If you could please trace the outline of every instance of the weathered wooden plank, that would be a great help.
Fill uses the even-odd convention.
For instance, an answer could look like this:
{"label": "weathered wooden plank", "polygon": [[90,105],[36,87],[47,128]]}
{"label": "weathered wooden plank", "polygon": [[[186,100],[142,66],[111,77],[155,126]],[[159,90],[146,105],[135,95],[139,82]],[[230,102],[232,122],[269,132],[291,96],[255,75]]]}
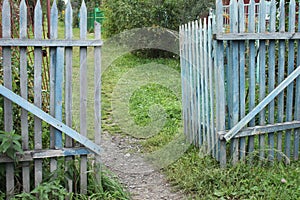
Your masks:
{"label": "weathered wooden plank", "polygon": [[[259,101],[261,101],[265,98],[266,92],[266,78],[265,80],[266,72],[266,45],[264,40],[260,40],[259,43],[259,94]],[[259,32],[265,32],[266,28],[266,22],[265,18],[266,14],[266,9],[265,0],[261,0],[263,1],[260,1],[259,16]],[[259,157],[262,161],[263,160],[265,156],[265,135],[260,135],[259,138]],[[262,109],[260,113],[259,114],[259,124],[264,126],[265,122],[265,109]]]}
{"label": "weathered wooden plank", "polygon": [[[21,95],[26,101],[28,97],[28,90],[27,85],[28,87],[27,66],[27,56],[26,47],[21,47],[20,50],[20,87]],[[28,113],[25,109],[21,109],[21,126],[22,144],[22,148],[23,150],[27,150],[29,149],[28,138],[29,138],[28,133]],[[20,6],[20,39],[28,38],[27,37],[27,7],[25,1],[26,0],[22,0]],[[29,164],[27,161],[26,163],[22,163],[22,181],[23,191],[26,192],[30,192],[30,171]]]}
{"label": "weathered wooden plank", "polygon": [[[60,121],[62,121],[62,111],[63,105],[62,106],[63,97],[62,99],[63,93],[63,86],[64,66],[64,48],[60,47],[58,47],[56,51],[56,65],[55,92],[55,118]],[[61,131],[57,130],[55,132],[55,148],[57,149],[62,148],[62,135]]]}
{"label": "weathered wooden plank", "polygon": [[188,134],[189,128],[188,130],[189,125],[188,114],[188,84],[187,86],[188,78],[188,61],[187,48],[188,43],[187,24],[185,24],[183,28],[184,30],[184,47],[183,51],[184,57],[184,68],[183,66],[184,74],[184,92],[185,90],[184,97],[184,105],[185,111],[184,109],[185,114],[185,118],[184,118],[186,126],[185,125],[185,129],[186,139],[188,139]]}
{"label": "weathered wooden plank", "polygon": [[217,0],[216,3],[216,29],[217,33],[222,33],[223,31],[223,4],[221,0]]}
{"label": "weathered wooden plank", "polygon": [[[245,67],[245,54],[246,50],[245,45],[245,41],[240,41],[242,42],[239,42],[239,88],[239,94],[240,114],[239,114],[242,119],[245,115],[246,109],[246,88]],[[239,32],[244,34],[245,30],[245,18],[244,1],[240,1],[238,2],[239,10],[239,19],[238,17],[239,25]],[[239,155],[241,160],[244,161],[246,156],[246,138],[241,138],[239,142]]]}
{"label": "weathered wooden plank", "polygon": [[[279,41],[278,62],[278,78],[277,82],[280,83],[284,80],[285,68],[285,56],[279,56],[281,55],[285,55],[285,43],[284,39]],[[280,13],[279,20],[279,31],[281,32],[285,32],[285,5],[284,0],[280,1],[279,9]],[[279,123],[283,122],[284,116],[284,92],[282,92],[282,93],[278,95],[278,117],[277,122]],[[277,159],[280,161],[282,158],[282,133],[278,132],[277,135]]]}
{"label": "weathered wooden plank", "polygon": [[[43,107],[42,106],[42,97],[41,93],[42,87],[42,53],[42,48],[40,47],[35,47],[34,52],[34,104],[39,108]],[[41,5],[39,0],[38,0],[34,11],[34,25],[35,39],[42,39],[42,10]],[[42,149],[42,123],[41,119],[36,116],[35,115],[34,122],[34,149],[39,150],[37,149]],[[42,161],[41,159],[37,159],[34,163],[34,168],[35,186],[38,186],[42,181]]]}
{"label": "weathered wooden plank", "polygon": [[[86,138],[87,134],[87,92],[88,88],[87,71],[87,48],[85,47],[80,47],[80,131],[81,135],[85,136]],[[81,156],[80,167],[80,193],[82,194],[86,194],[87,192],[87,157],[85,156]],[[86,39],[87,31],[87,11],[86,6],[84,1],[82,1],[82,4],[80,10],[80,39]]]}
{"label": "weathered wooden plank", "polygon": [[289,122],[285,122],[281,123],[271,124],[260,126],[251,127],[243,129],[234,137],[237,138],[249,136],[261,135],[267,133],[272,133],[278,131],[282,131],[294,129],[300,127],[300,121],[293,121]]}
{"label": "weathered wooden plank", "polygon": [[[239,106],[240,105],[239,98],[239,43],[236,41],[232,41],[231,44],[231,55],[229,55],[231,58],[231,65],[233,66],[228,66],[232,71],[228,75],[228,81],[232,81],[231,86],[232,87],[227,89],[232,91],[228,93],[231,95],[227,98],[231,99],[228,104],[231,104],[231,108],[229,111],[229,116],[231,117],[230,124],[230,128],[236,124],[238,124],[237,123],[239,119],[239,111],[240,113]],[[238,4],[236,0],[232,0],[234,1],[231,1],[230,10],[230,28],[232,33],[237,33],[238,31],[238,24],[239,20],[238,15]],[[239,158],[239,141],[238,139],[234,139],[231,144],[231,149],[232,163],[235,164],[238,162]]]}
{"label": "weathered wooden plank", "polygon": [[211,139],[211,144],[212,156],[215,157],[216,157],[216,142],[214,122],[214,108],[213,104],[214,100],[213,95],[214,97],[213,78],[213,68],[212,49],[212,17],[211,14],[208,18],[208,33],[207,31],[208,37],[208,70],[209,86],[208,84],[209,90],[209,118],[210,126],[209,124],[210,129]]}
{"label": "weathered wooden plank", "polygon": [[[225,107],[225,95],[224,74],[224,58],[223,54],[224,50],[224,45],[223,41],[218,41],[216,45],[217,45],[216,53],[217,57],[216,76],[216,80],[218,80],[216,85],[217,103],[216,101],[217,109],[217,114],[218,118],[217,123],[217,131],[221,131],[225,130],[225,114],[226,116]],[[217,1],[216,8],[217,17],[216,24],[217,25],[216,30],[219,34],[223,32],[223,18],[222,1]],[[220,153],[219,151],[220,163],[221,167],[226,167],[226,141],[221,139],[220,144]]]}
{"label": "weathered wooden plank", "polygon": [[[94,50],[94,96],[95,104],[94,102],[95,111],[95,115],[94,113],[95,119],[94,118],[95,131],[95,137],[95,143],[99,145],[100,145],[101,139],[101,48],[97,46]],[[100,156],[96,155],[95,158],[96,164],[97,166],[95,167],[96,171],[96,180],[100,183],[101,183],[101,179],[100,172],[101,174],[100,163]],[[101,25],[98,23],[96,21],[94,25],[95,29],[95,39],[101,39]]]}
{"label": "weathered wooden plank", "polygon": [[193,110],[193,106],[192,97],[193,93],[192,88],[192,76],[193,72],[192,59],[192,26],[190,21],[188,24],[188,62],[188,100],[189,113],[188,115],[189,127],[188,140],[191,144],[192,140],[193,128],[193,114],[192,116]]}
{"label": "weathered wooden plank", "polygon": [[193,144],[198,147],[199,147],[198,141],[198,114],[197,110],[198,106],[197,104],[198,100],[198,96],[197,91],[198,86],[197,77],[198,73],[197,64],[198,54],[196,53],[197,45],[197,35],[198,31],[196,27],[196,26],[198,22],[194,20],[193,25],[193,52],[194,56],[193,61],[193,67],[194,71],[193,76],[193,81],[194,85],[193,89],[194,101],[193,105],[194,111],[193,110],[194,119],[194,129]]}
{"label": "weathered wooden plank", "polygon": [[[56,99],[55,101],[56,85],[56,79],[57,65],[56,61],[57,55],[56,48],[52,47],[51,49],[50,47],[50,114],[55,117]],[[57,39],[58,33],[57,28],[58,12],[57,8],[56,1],[54,1],[51,9],[51,13],[50,36],[51,39]],[[55,148],[55,137],[57,130],[56,130],[52,127],[50,127],[50,148]],[[56,159],[51,159],[50,162],[50,171],[52,172],[56,170],[57,168],[57,163]]]}
{"label": "weathered wooden plank", "polygon": [[[245,45],[245,41],[241,41],[240,43],[239,41],[239,103],[240,109],[239,107],[240,113],[240,118],[243,118],[245,115],[245,106],[246,94],[245,89],[246,85],[245,80],[245,51],[246,53]],[[239,25],[239,32],[244,34],[245,30],[245,17],[244,2],[239,0],[238,4],[238,8],[239,18],[238,17]],[[239,142],[239,152],[240,160],[244,161],[246,156],[246,138],[241,138]]]}
{"label": "weathered wooden plank", "polygon": [[[66,76],[65,85],[65,115],[66,125],[70,127],[72,127],[72,104],[73,106],[72,97],[72,82],[73,84],[72,77],[72,64],[72,55],[73,57],[72,47],[67,47],[65,48],[66,56],[66,60],[65,58],[66,64],[65,63],[66,71],[65,78]],[[73,31],[72,24],[73,15],[72,14],[72,9],[70,1],[68,1],[65,11],[65,39],[68,40],[72,40]],[[72,147],[73,145],[73,140],[70,136],[66,136],[65,143],[65,147]],[[68,179],[68,187],[67,187],[69,192],[76,192],[74,191],[73,190],[73,181],[72,179]],[[66,163],[70,162],[73,158],[71,157],[66,157],[65,162],[66,160]],[[67,167],[66,170],[68,170]]]}
{"label": "weathered wooden plank", "polygon": [[[200,19],[199,30],[199,39],[200,57],[200,67],[199,71],[200,77],[201,96],[200,94],[201,100],[201,123],[203,124],[207,123],[205,121],[205,98],[204,96],[205,92],[204,87],[205,89],[204,82],[204,57],[203,38],[203,21],[204,20]],[[203,145],[201,149],[202,149],[205,151],[206,151],[207,141],[207,128],[204,124],[204,126],[202,126],[202,139]]]}
{"label": "weathered wooden plank", "polygon": [[33,114],[42,120],[46,122],[57,129],[71,137],[75,140],[79,142],[81,144],[85,146],[95,153],[99,155],[100,153],[100,147],[91,141],[86,137],[80,134],[74,130],[67,126],[50,115],[43,111],[35,105],[28,102],[18,95],[14,93],[5,87],[1,85],[0,86],[0,95],[2,95],[11,101],[15,103]]}
{"label": "weathered wooden plank", "polygon": [[[269,43],[269,54],[268,75],[268,91],[270,92],[274,90],[275,86],[275,63],[276,59],[275,54],[275,40],[271,40]],[[273,34],[276,30],[276,4],[275,0],[272,0],[270,6],[270,26],[269,31]],[[268,133],[268,140],[269,152],[268,159],[272,162],[274,159],[274,150],[275,146],[274,141],[274,133],[270,133],[269,135]],[[275,121],[275,101],[271,101],[268,107],[268,123],[273,124]]]}
{"label": "weathered wooden plank", "polygon": [[180,45],[180,67],[181,73],[182,95],[182,110],[183,128],[184,129],[183,131],[186,136],[186,120],[185,108],[186,110],[185,103],[185,70],[184,72],[185,64],[185,53],[184,55],[185,47],[185,34],[184,25],[181,25],[179,28],[179,33],[180,41],[179,39]]}
{"label": "weathered wooden plank", "polygon": [[[217,162],[218,161],[220,161],[220,155],[219,157],[220,147],[220,139],[219,141],[216,129],[217,130],[218,115],[218,111],[217,102],[218,96],[217,92],[215,88],[217,84],[217,41],[215,40],[213,40],[213,61],[213,80],[214,78],[213,86],[212,91],[213,89],[213,105],[215,110],[214,111],[214,128],[216,143],[216,150],[215,154]],[[217,16],[213,15],[212,26],[212,33],[214,34],[216,31],[216,17]]]}
{"label": "weathered wooden plank", "polygon": [[240,120],[238,124],[237,124],[227,133],[223,136],[221,132],[221,138],[224,137],[228,142],[232,137],[233,137],[257,114],[262,110],[276,97],[291,83],[300,75],[300,66],[299,66],[283,81],[269,94],[250,112],[242,119]]}
{"label": "weathered wooden plank", "polygon": [[[286,110],[286,121],[291,121],[293,118],[293,113],[294,89],[294,85],[292,82],[287,88]],[[294,42],[296,41],[292,40],[289,40],[288,45],[288,68],[287,73],[290,74],[294,69],[295,53],[294,49],[295,47]],[[295,9],[296,5],[295,4],[295,0],[291,0],[289,6],[289,24],[288,31],[292,33],[296,32],[295,31]],[[287,164],[288,163],[290,162],[291,150],[291,132],[292,131],[288,130],[285,135],[285,155],[287,159],[285,160]]]}
{"label": "weathered wooden plank", "polygon": [[[17,153],[16,156],[19,162],[24,162],[29,163],[27,162],[32,161],[35,159],[40,159],[58,157],[74,156],[83,155],[87,155],[93,153],[86,148],[79,147],[81,148],[70,148],[54,149],[50,149],[32,150],[28,150],[23,152],[23,154]],[[0,163],[6,163],[13,162],[13,160],[7,156],[1,155],[0,158]]]}
{"label": "weathered wooden plank", "polygon": [[204,78],[204,93],[205,117],[204,126],[208,128],[206,128],[207,147],[206,151],[210,154],[211,150],[211,133],[209,127],[209,103],[208,84],[208,62],[207,45],[208,41],[207,40],[207,18],[204,18],[203,25],[203,50],[204,62],[203,68]]}
{"label": "weathered wooden plank", "polygon": [[267,32],[263,32],[258,33],[227,33],[215,34],[213,38],[217,40],[227,41],[228,40],[230,41],[235,40],[239,41],[240,39],[241,41],[248,40],[296,40],[300,39],[300,33],[296,32],[297,33],[287,32],[277,32],[273,33]]}
{"label": "weathered wooden plank", "polygon": [[[12,80],[11,59],[11,49],[8,47],[3,47],[3,53],[2,51],[3,61],[3,78],[4,86],[11,90],[12,90]],[[2,30],[2,37],[5,38],[10,38],[11,36],[11,13],[10,8],[11,10],[10,4],[8,0],[3,1],[2,10],[2,27],[4,27]],[[13,131],[13,115],[12,104],[8,99],[4,99],[4,131],[9,132]],[[7,163],[5,169],[6,167],[6,189],[7,199],[8,199],[13,196],[14,190],[14,167],[13,163]]]}
{"label": "weathered wooden plank", "polygon": [[196,114],[195,110],[196,100],[195,85],[196,87],[195,78],[196,73],[195,64],[195,60],[197,55],[195,53],[195,23],[196,22],[192,21],[191,26],[191,61],[190,59],[192,72],[190,79],[191,77],[191,98],[192,96],[191,106],[192,116],[191,114],[192,120],[192,130],[190,139],[190,143],[194,145],[195,145],[196,127]]}
{"label": "weathered wooden plank", "polygon": [[[65,92],[65,109],[66,121],[66,125],[72,127],[72,76],[72,54],[73,56],[72,48],[67,48],[65,49],[66,55],[66,71]],[[67,40],[71,40],[72,38],[73,31],[72,26],[72,9],[70,1],[69,0],[66,6],[65,17],[65,39]],[[70,147],[74,144],[72,144],[72,140],[70,137],[66,137],[66,147]]]}
{"label": "weathered wooden plank", "polygon": [[197,141],[198,147],[201,147],[202,143],[203,145],[202,136],[201,117],[201,97],[200,87],[201,89],[200,82],[200,65],[199,52],[200,54],[199,45],[199,22],[197,19],[195,24],[196,34],[196,55],[198,55],[196,61],[196,70],[197,74],[196,79],[196,86],[197,99],[196,103],[197,123]]}
{"label": "weathered wooden plank", "polygon": [[18,39],[4,38],[0,38],[0,46],[9,47],[28,47],[26,46],[35,47],[98,47],[103,45],[103,41],[99,40],[90,40],[82,39],[78,40],[70,39],[66,40],[60,39],[44,39],[46,40],[40,39]]}
{"label": "weathered wooden plank", "polygon": [[[249,43],[249,111],[253,110],[255,106],[255,85],[256,81],[255,72],[256,59],[255,42],[254,40],[250,40]],[[250,1],[249,12],[249,21],[248,30],[251,34],[255,32],[255,2],[256,1],[252,0]],[[254,150],[254,137],[249,136],[248,141],[248,153],[251,155]],[[249,126],[255,126],[255,117],[250,121]],[[250,162],[252,162],[251,156],[249,159]]]}

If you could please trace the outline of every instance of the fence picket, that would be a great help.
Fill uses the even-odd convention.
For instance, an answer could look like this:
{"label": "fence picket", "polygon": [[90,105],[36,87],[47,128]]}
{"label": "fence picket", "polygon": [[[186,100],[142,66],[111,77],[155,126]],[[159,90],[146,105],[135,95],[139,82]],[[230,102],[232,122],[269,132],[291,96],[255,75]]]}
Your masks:
{"label": "fence picket", "polygon": [[209,108],[208,89],[208,60],[207,55],[208,57],[207,50],[207,18],[204,18],[203,23],[203,57],[204,61],[203,65],[204,81],[204,103],[205,109],[204,107],[205,113],[205,121],[204,125],[206,128],[206,136],[207,144],[206,152],[209,153],[210,153],[211,149],[211,136],[209,127]]}
{"label": "fence picket", "polygon": [[[246,52],[245,45],[245,41],[241,41],[240,43],[239,41],[239,92],[240,116],[242,119],[245,115],[245,101],[246,97],[245,88],[245,50]],[[244,34],[245,30],[245,12],[244,8],[245,6],[243,1],[239,1],[238,3],[239,9],[238,7],[239,19],[238,17],[239,25],[239,32]],[[245,160],[246,154],[246,138],[241,138],[239,142],[239,150],[240,158],[241,160]]]}
{"label": "fence picket", "polygon": [[[238,61],[239,51],[238,46],[239,48],[239,44],[236,40],[231,42],[230,56],[232,66],[228,66],[232,73],[228,73],[228,81],[232,82],[228,89],[229,91],[230,97],[229,95],[230,102],[228,102],[231,108],[229,111],[229,115],[230,115],[232,119],[230,121],[230,128],[236,124],[238,122],[239,118],[239,65]],[[231,1],[230,10],[230,28],[231,28],[230,32],[235,33],[239,32],[238,31],[238,4],[236,0],[232,0],[234,1]],[[231,143],[231,149],[232,163],[235,164],[238,162],[239,158],[239,141],[238,139],[234,139]]]}
{"label": "fence picket", "polygon": [[[27,100],[28,96],[28,91],[27,84],[28,86],[27,67],[27,48],[25,47],[21,47],[20,50],[20,84],[21,96],[25,99]],[[29,150],[28,138],[28,113],[25,109],[21,109],[21,121],[22,143],[22,149],[25,150]],[[25,1],[26,0],[22,0],[20,6],[20,38],[22,39],[26,39],[27,37],[27,7]],[[30,192],[30,170],[29,166],[30,164],[29,162],[26,162],[22,163],[22,177],[23,191],[26,192]]]}
{"label": "fence picket", "polygon": [[[264,40],[260,40],[259,43],[259,70],[258,68],[259,74],[259,99],[260,103],[265,97],[266,93],[266,79],[265,81],[266,69],[265,67],[266,63],[266,56],[265,58],[266,52],[266,45]],[[259,32],[261,33],[265,32],[266,28],[266,22],[265,18],[266,16],[266,11],[265,0],[261,0],[260,2],[259,13]],[[259,138],[259,154],[260,160],[263,160],[265,156],[265,135],[260,135]],[[259,124],[264,126],[265,122],[265,109],[263,109],[259,114]]]}
{"label": "fence picket", "polygon": [[192,46],[193,41],[192,36],[192,25],[191,21],[188,25],[188,45],[189,43],[188,50],[188,56],[189,60],[188,64],[189,68],[188,82],[189,94],[188,96],[189,100],[188,99],[189,107],[189,121],[191,122],[189,128],[189,134],[188,139],[190,143],[192,143],[193,127],[193,89],[192,90],[193,84],[192,79],[193,71]]}
{"label": "fence picket", "polygon": [[[72,60],[73,54],[72,49],[71,47],[67,47],[65,48],[66,58],[66,66],[65,94],[65,115],[66,125],[70,127],[72,127],[72,104],[73,106],[72,97],[72,73],[73,75],[72,68]],[[69,0],[66,6],[65,13],[65,39],[71,40],[72,38],[73,31],[72,24],[72,20],[73,16],[72,15],[72,9],[71,5],[70,0]],[[67,136],[66,137],[65,146],[68,147],[72,147],[73,145],[73,141],[71,137]],[[73,180],[68,178],[68,191],[71,192],[73,191]],[[70,157],[66,157],[65,162],[66,160],[66,164],[72,160],[72,159],[71,155]]]}
{"label": "fence picket", "polygon": [[[280,83],[284,80],[284,76],[285,70],[284,71],[285,61],[285,56],[279,56],[285,54],[285,41],[283,40],[279,40],[278,65],[278,78],[277,82]],[[284,114],[284,92],[282,92],[282,93],[278,95],[278,121],[276,122],[281,123],[283,122]],[[284,0],[280,1],[279,9],[280,13],[279,20],[279,31],[284,32],[285,30],[285,11]],[[277,155],[277,159],[280,161],[282,158],[282,132],[278,132],[277,135],[277,151],[278,151]]]}
{"label": "fence picket", "polygon": [[210,124],[209,124],[211,139],[211,150],[210,148],[213,157],[217,157],[215,156],[216,152],[216,140],[215,136],[214,119],[214,113],[213,100],[214,102],[213,95],[213,69],[212,50],[212,18],[211,14],[208,18],[208,30],[207,34],[208,40],[208,46],[207,50],[208,56],[208,70],[209,86],[208,84],[209,90],[209,114],[210,112],[209,120]]}
{"label": "fence picket", "polygon": [[[57,73],[56,60],[57,53],[55,47],[51,47],[53,48],[50,48],[50,115],[55,116],[56,101],[55,97],[56,89],[55,83],[56,85],[56,71]],[[56,3],[56,1],[54,1],[52,7],[51,11],[50,38],[53,39],[57,39],[57,34],[58,36],[57,29],[57,21],[58,13]],[[50,148],[55,149],[55,143],[56,135],[60,133],[52,127],[50,127],[50,139],[51,137],[50,144]],[[50,171],[52,172],[57,169],[57,162],[55,158],[51,158],[50,161]]]}
{"label": "fence picket", "polygon": [[201,18],[200,20],[199,29],[200,27],[199,34],[200,34],[199,36],[200,44],[199,42],[200,54],[200,78],[201,96],[201,122],[203,137],[203,151],[206,152],[207,148],[207,127],[205,126],[206,122],[205,113],[205,98],[204,73],[204,47],[203,25],[203,21]]}
{"label": "fence picket", "polygon": [[[275,40],[270,40],[269,43],[269,54],[268,73],[268,89],[269,93],[274,90],[275,86]],[[270,6],[270,23],[269,21],[270,27],[270,32],[272,33],[276,31],[276,4],[275,0],[272,0]],[[274,133],[270,133],[269,132],[268,137],[269,154],[268,159],[269,161],[273,162],[274,158]],[[271,102],[268,107],[268,123],[272,123],[271,124],[275,123],[275,111],[274,113],[275,107],[275,101],[271,101]]]}
{"label": "fence picket", "polygon": [[[216,142],[216,150],[215,154],[217,161],[220,161],[220,143],[217,131],[218,130],[217,127],[218,117],[219,119],[218,112],[217,102],[218,96],[217,91],[215,88],[216,83],[218,79],[217,78],[217,43],[215,39],[213,42],[213,73],[214,85],[212,89],[213,90],[213,94],[214,102],[213,100],[214,118],[214,127]],[[212,33],[215,34],[216,32],[216,19],[215,15],[213,15],[212,26]]]}
{"label": "fence picket", "polygon": [[[286,109],[286,121],[291,121],[293,118],[293,102],[294,84],[292,83],[288,86],[287,91],[287,97],[286,102],[287,100]],[[295,57],[294,59],[295,54],[294,49],[294,40],[289,40],[288,45],[288,50],[289,48],[288,55],[288,64],[287,75],[291,74],[294,70],[294,63]],[[288,31],[294,33],[295,33],[295,0],[291,0],[289,6],[289,24]],[[291,150],[291,130],[287,130],[285,134],[285,152],[284,150],[287,159],[285,160],[288,164],[290,162]]]}
{"label": "fence picket", "polygon": [[[202,144],[203,143],[202,139],[202,135],[201,116],[201,103],[200,88],[201,90],[200,81],[200,63],[199,56],[197,56],[196,59],[196,79],[197,87],[196,85],[197,90],[196,91],[197,95],[197,99],[196,103],[197,107],[196,111],[197,117],[197,142],[199,148]],[[196,44],[196,55],[199,55],[200,52],[199,47],[199,22],[197,19],[195,24],[196,38],[195,40]]]}
{"label": "fence picket", "polygon": [[[95,117],[94,121],[95,129],[94,133],[95,135],[95,143],[99,145],[100,145],[101,139],[101,47],[95,47],[94,52],[94,98],[95,104],[94,102],[95,112]],[[100,170],[101,170],[100,165],[100,156],[96,155],[95,159],[96,163],[96,178],[99,184],[101,183]],[[99,23],[95,22],[95,39],[101,40],[101,26]]]}
{"label": "fence picket", "polygon": [[[255,85],[256,81],[255,72],[255,61],[256,57],[255,46],[255,40],[250,40],[249,43],[249,111],[253,110],[255,106]],[[250,2],[249,13],[248,15],[249,17],[248,33],[254,33],[255,31],[255,2],[256,1],[252,0]],[[251,155],[254,150],[254,141],[255,137],[251,135],[248,139],[248,154],[250,154]],[[255,118],[250,121],[249,126],[255,126]],[[250,156],[249,161],[252,162],[251,159],[252,156]]]}
{"label": "fence picket", "polygon": [[[87,136],[87,92],[88,88],[87,79],[87,48],[85,47],[80,47],[80,132],[83,136]],[[87,156],[81,156],[80,173],[80,193],[85,194],[86,194],[87,190]],[[87,31],[87,11],[86,6],[84,1],[82,1],[82,4],[80,10],[80,39],[86,39]]]}
{"label": "fence picket", "polygon": [[[216,45],[217,45],[216,53],[217,57],[216,56],[217,61],[216,72],[216,80],[218,80],[216,85],[217,103],[216,101],[217,107],[217,114],[218,118],[217,123],[217,130],[220,131],[224,131],[225,129],[225,114],[226,116],[225,107],[225,93],[224,72],[224,45],[223,41],[218,41]],[[222,1],[217,1],[216,8],[216,12],[219,13],[217,16],[216,26],[216,31],[220,33],[224,32],[223,31],[223,15],[221,15],[222,12],[223,14],[223,8]],[[226,142],[224,139],[220,141],[220,152],[219,150],[220,164],[223,168],[224,167],[226,166]]]}
{"label": "fence picket", "polygon": [[[41,97],[42,83],[41,79],[42,71],[42,48],[40,47],[35,47],[34,50],[34,56],[35,54],[34,61],[34,103],[37,107],[41,108],[42,106],[42,95]],[[42,39],[42,10],[41,5],[39,0],[38,0],[34,11],[34,31],[35,39]],[[35,150],[39,150],[42,149],[42,120],[35,116],[34,119],[34,146]],[[38,186],[42,181],[42,159],[36,159],[34,162],[35,167],[34,171],[35,177],[35,186]]]}
{"label": "fence picket", "polygon": [[[11,59],[11,48],[9,47],[3,47],[2,51],[4,52],[2,53],[3,59],[3,67],[4,71],[3,74],[4,78],[3,83],[4,81],[4,86],[9,89],[12,90],[12,80]],[[3,1],[2,10],[2,26],[6,28],[2,28],[2,37],[5,38],[11,38],[11,13],[10,8],[11,10],[10,4],[8,0]],[[9,100],[5,99],[4,100],[4,131],[9,132],[13,131],[13,115],[12,104]],[[8,199],[13,195],[14,191],[14,167],[13,163],[9,163],[7,164],[6,165],[6,187],[7,197]]]}
{"label": "fence picket", "polygon": [[191,77],[192,100],[192,104],[191,108],[192,112],[191,114],[192,120],[192,132],[190,140],[191,144],[194,144],[195,146],[196,126],[196,110],[195,112],[196,106],[196,86],[195,77],[196,73],[195,62],[196,57],[195,50],[196,43],[195,42],[195,22],[194,20],[191,24],[191,56],[192,60],[191,61],[191,65],[192,73],[190,79]]}
{"label": "fence picket", "polygon": [[185,108],[184,110],[185,114],[185,118],[184,118],[186,126],[185,129],[186,138],[188,138],[189,131],[188,126],[189,128],[188,114],[189,116],[188,109],[189,109],[188,102],[188,70],[188,57],[187,53],[188,45],[188,34],[187,30],[188,30],[187,24],[185,24],[183,28],[184,36],[184,44],[183,59],[184,64],[183,69],[184,74],[183,78],[184,82],[184,87],[185,91],[184,95],[184,102]]}

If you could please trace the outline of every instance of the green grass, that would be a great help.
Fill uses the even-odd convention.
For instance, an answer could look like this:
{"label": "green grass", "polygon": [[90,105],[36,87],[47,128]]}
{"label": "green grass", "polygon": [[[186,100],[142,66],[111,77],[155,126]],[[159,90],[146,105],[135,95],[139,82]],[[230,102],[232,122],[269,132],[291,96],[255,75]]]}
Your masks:
{"label": "green grass", "polygon": [[[229,166],[225,169],[220,168],[219,164],[213,159],[209,157],[203,157],[196,148],[191,147],[180,159],[163,170],[169,180],[175,188],[183,190],[190,199],[297,199],[300,195],[300,177],[299,179],[300,166],[299,162],[295,162],[287,166],[282,163],[277,163],[272,165],[267,162],[262,163],[256,166],[241,163],[234,166]],[[149,107],[154,104],[159,104],[164,107],[168,115],[168,119],[163,129],[155,136],[139,142],[142,147],[143,152],[148,153],[160,149],[173,138],[181,124],[181,108],[180,101],[171,91],[164,87],[156,84],[148,84],[133,93],[130,100],[130,113],[137,124],[143,126],[150,123],[150,118],[148,114]],[[178,61],[171,59],[144,59],[128,54],[118,59],[117,59],[103,75],[103,112],[103,117],[105,124],[104,129],[113,134],[122,132],[115,123],[113,125],[113,117],[111,113],[111,95],[119,79],[129,70],[139,66],[148,62],[159,62],[171,66],[179,71]]]}
{"label": "green grass", "polygon": [[[277,163],[272,165],[265,162],[257,166],[240,163],[234,166],[230,166],[225,169],[220,168],[219,164],[213,159],[199,154],[197,149],[191,147],[181,158],[163,170],[170,182],[177,188],[183,190],[190,199],[297,199],[300,195],[300,177],[299,179],[300,166],[299,162],[294,162],[287,166],[281,163]],[[180,101],[172,91],[165,87],[154,83],[150,83],[141,87],[132,94],[129,102],[130,114],[133,118],[135,123],[140,126],[145,126],[152,122],[149,113],[149,109],[152,105],[159,104],[165,109],[167,116],[166,123],[159,133],[152,137],[139,142],[144,153],[152,152],[160,149],[171,141],[178,132],[178,128],[181,128],[181,105]],[[111,101],[113,92],[120,79],[128,72],[148,63],[157,63],[166,65],[180,72],[179,62],[175,59],[151,59],[143,58],[130,54],[126,54],[113,62],[104,73],[102,77],[102,129],[112,134],[124,134],[118,125],[114,122],[114,118],[112,114],[112,105]],[[73,61],[74,65],[74,109],[78,116],[78,112],[79,92],[79,84],[77,83],[79,75],[79,58],[75,57]],[[92,70],[93,64],[91,60],[88,60],[90,77],[89,82],[93,82],[93,75]],[[93,113],[93,106],[89,105],[88,112]],[[75,37],[79,33],[75,28],[74,33]],[[74,49],[74,54],[78,54],[79,50]],[[74,125],[80,122],[75,118]],[[90,118],[93,118],[93,114],[91,114]],[[88,94],[92,94],[91,90]]]}
{"label": "green grass", "polygon": [[209,157],[201,158],[196,148],[191,148],[182,158],[165,170],[166,173],[170,181],[179,188],[192,195],[193,199],[298,199],[300,195],[300,182],[299,175],[300,169],[299,162],[292,163],[291,165],[286,166],[282,163],[278,163],[273,165],[267,164],[260,166],[255,166],[247,165],[242,163],[223,169],[220,168],[218,163]]}

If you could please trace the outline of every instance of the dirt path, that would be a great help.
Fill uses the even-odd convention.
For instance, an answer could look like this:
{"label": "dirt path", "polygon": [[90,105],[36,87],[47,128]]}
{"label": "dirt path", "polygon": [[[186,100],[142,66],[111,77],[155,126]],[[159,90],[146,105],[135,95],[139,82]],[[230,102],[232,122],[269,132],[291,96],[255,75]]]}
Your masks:
{"label": "dirt path", "polygon": [[139,152],[139,148],[137,144],[136,145],[136,140],[130,137],[112,136],[105,132],[102,136],[102,140],[101,147],[103,151],[102,154],[102,162],[114,173],[118,176],[120,181],[128,190],[131,194],[133,200],[183,200],[185,199],[183,194],[179,192],[175,192],[167,182],[163,174],[153,168],[149,163],[145,162],[140,153],[131,153],[134,152]]}

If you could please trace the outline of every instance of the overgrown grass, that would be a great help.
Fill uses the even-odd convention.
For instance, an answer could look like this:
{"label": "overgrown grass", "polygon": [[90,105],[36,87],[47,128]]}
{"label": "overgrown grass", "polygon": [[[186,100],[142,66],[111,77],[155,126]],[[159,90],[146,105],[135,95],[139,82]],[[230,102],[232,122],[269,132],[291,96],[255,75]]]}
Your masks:
{"label": "overgrown grass", "polygon": [[179,188],[192,195],[191,199],[298,199],[300,195],[300,180],[299,176],[300,168],[299,162],[291,163],[293,164],[287,166],[281,163],[271,164],[267,164],[256,166],[241,163],[224,169],[220,168],[218,163],[211,158],[199,156],[198,150],[192,147],[182,158],[165,170],[166,173],[170,181]]}
{"label": "overgrown grass", "polygon": [[[177,188],[183,190],[190,199],[298,199],[300,195],[300,177],[299,179],[300,165],[299,161],[286,166],[282,163],[271,164],[266,161],[258,165],[248,165],[241,163],[234,166],[229,166],[225,169],[220,168],[219,164],[213,159],[209,157],[205,157],[199,153],[198,149],[191,147],[182,157],[174,163],[163,170],[170,182]],[[181,118],[180,105],[179,101],[173,93],[165,88],[156,84],[148,84],[136,91],[131,98],[130,105],[130,113],[134,118],[135,122],[141,126],[150,123],[148,113],[149,106],[156,104],[162,105],[166,110],[169,116],[167,122],[161,132],[153,137],[140,141],[144,153],[146,153],[154,151],[162,147],[170,141],[181,123],[180,118]],[[111,112],[111,94],[120,77],[129,70],[140,65],[150,62],[159,62],[171,66],[179,71],[178,61],[171,59],[145,59],[129,54],[115,61],[103,75],[103,94],[102,98],[103,102],[103,118],[105,122],[104,129],[113,134],[122,132],[114,122]]]}

